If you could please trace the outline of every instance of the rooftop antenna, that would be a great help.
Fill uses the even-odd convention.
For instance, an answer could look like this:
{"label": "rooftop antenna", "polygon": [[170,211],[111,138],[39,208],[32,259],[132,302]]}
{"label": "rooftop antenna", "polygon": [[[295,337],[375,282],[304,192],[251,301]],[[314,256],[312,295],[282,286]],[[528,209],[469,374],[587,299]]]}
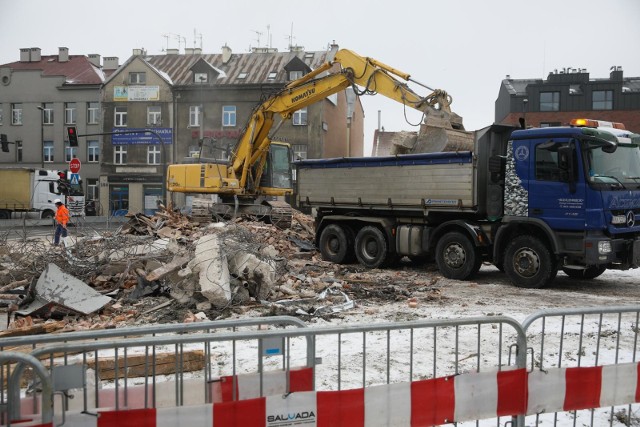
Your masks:
{"label": "rooftop antenna", "polygon": [[197,46],[197,39],[201,40],[200,41],[200,49],[202,49],[202,35],[201,33],[197,33],[197,31],[194,27],[194,48],[198,47]]}
{"label": "rooftop antenna", "polygon": [[255,30],[252,31],[256,34],[256,36],[257,46],[260,47],[260,38],[263,33],[259,31]]}
{"label": "rooftop antenna", "polygon": [[270,32],[270,25],[267,25],[267,47],[270,48],[272,47],[272,36]]}

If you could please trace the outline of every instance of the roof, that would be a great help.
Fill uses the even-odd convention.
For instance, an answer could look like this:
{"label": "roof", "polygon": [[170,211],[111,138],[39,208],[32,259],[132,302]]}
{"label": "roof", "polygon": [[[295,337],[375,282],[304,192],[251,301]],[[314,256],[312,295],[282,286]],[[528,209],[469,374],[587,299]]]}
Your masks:
{"label": "roof", "polygon": [[[174,85],[194,85],[192,68],[200,59],[210,66],[213,71],[219,73],[218,78],[215,79],[215,84],[249,84],[284,83],[290,81],[284,67],[296,58],[297,58],[313,70],[330,59],[331,51],[321,52],[286,52],[250,53],[232,54],[228,62],[223,64],[223,54],[171,54],[146,56],[142,58],[153,67],[165,73]],[[275,78],[269,78],[270,72],[277,72]],[[241,73],[246,73],[246,77],[240,78]]]}
{"label": "roof", "polygon": [[42,56],[40,61],[20,62],[21,61],[5,64],[0,66],[9,68],[13,71],[19,71],[42,70],[42,76],[64,76],[66,81],[64,85],[98,85],[103,83],[105,76],[104,72],[98,67],[92,64],[86,56],[80,55],[69,55],[69,60],[65,62],[58,62],[58,55],[50,55],[46,56]]}

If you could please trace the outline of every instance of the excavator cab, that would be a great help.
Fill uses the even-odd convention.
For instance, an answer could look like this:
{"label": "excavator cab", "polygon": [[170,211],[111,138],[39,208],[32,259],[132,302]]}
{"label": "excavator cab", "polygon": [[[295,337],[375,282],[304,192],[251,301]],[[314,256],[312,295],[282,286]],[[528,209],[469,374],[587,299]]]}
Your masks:
{"label": "excavator cab", "polygon": [[272,141],[269,148],[269,152],[260,181],[260,188],[266,194],[281,195],[284,189],[292,189],[292,172],[291,161],[292,157],[290,144],[278,141]]}

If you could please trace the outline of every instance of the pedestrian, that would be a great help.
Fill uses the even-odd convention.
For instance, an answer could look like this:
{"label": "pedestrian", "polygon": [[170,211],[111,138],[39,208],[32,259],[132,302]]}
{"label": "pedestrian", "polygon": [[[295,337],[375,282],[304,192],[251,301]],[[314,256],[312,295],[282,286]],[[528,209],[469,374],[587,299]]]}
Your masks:
{"label": "pedestrian", "polygon": [[55,215],[56,227],[54,239],[54,246],[58,246],[60,241],[60,236],[66,239],[67,235],[67,225],[70,217],[69,212],[65,205],[64,205],[60,199],[55,199],[53,203],[57,206],[57,210]]}

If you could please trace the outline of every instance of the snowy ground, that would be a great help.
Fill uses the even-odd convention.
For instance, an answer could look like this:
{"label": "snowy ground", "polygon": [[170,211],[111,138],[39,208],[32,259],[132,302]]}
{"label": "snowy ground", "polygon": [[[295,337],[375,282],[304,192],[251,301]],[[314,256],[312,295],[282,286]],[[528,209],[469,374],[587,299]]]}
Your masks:
{"label": "snowy ground", "polygon": [[[420,326],[420,322],[481,317],[496,318],[507,316],[520,323],[539,310],[593,307],[640,306],[640,271],[608,272],[596,279],[588,281],[572,280],[561,272],[552,285],[544,289],[523,289],[512,286],[503,274],[493,267],[484,265],[475,281],[462,282],[444,279],[434,268],[405,266],[394,270],[365,270],[355,266],[320,265],[316,262],[298,261],[320,272],[326,282],[333,276],[343,292],[355,302],[355,306],[330,316],[302,316],[310,328],[346,327],[351,328],[371,324],[381,325],[381,331],[334,332],[318,335],[315,340],[315,357],[322,359],[315,372],[316,390],[336,390],[430,378],[477,371],[486,372],[514,365],[513,347],[515,335],[510,326],[499,322],[494,323],[436,327],[431,323]],[[528,360],[537,369],[543,368],[602,365],[639,360],[636,339],[638,320],[635,314],[554,317],[544,321],[544,335],[540,321],[533,323],[526,337],[532,350]],[[636,405],[570,413],[548,414],[526,418],[527,426],[640,425],[640,406]],[[255,339],[233,343],[215,343],[210,346],[213,377],[257,371],[259,359]],[[305,365],[307,340],[297,337],[286,344],[292,367]],[[268,308],[257,305],[235,313],[234,317],[243,318],[267,315]],[[266,370],[280,369],[283,362],[281,356],[263,359]],[[511,418],[484,420],[477,425],[505,425]],[[414,326],[386,330],[382,324],[409,325]],[[188,374],[189,379],[203,381],[202,373]],[[174,346],[168,345],[155,351],[174,351]],[[190,345],[186,349],[205,348],[201,345]],[[337,296],[333,301],[337,304],[343,301]],[[157,380],[174,380],[168,376]],[[114,387],[112,382],[102,386]],[[308,311],[308,304],[300,307]],[[465,426],[477,423],[459,423]]]}

